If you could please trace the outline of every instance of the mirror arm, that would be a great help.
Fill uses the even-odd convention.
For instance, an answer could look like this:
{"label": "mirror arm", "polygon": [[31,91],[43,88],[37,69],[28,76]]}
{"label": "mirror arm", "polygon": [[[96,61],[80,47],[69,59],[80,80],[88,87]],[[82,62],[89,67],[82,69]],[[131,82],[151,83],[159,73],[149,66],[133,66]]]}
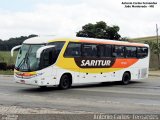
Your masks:
{"label": "mirror arm", "polygon": [[55,45],[47,45],[49,46],[44,46],[38,49],[36,54],[36,58],[40,58],[41,54],[43,51],[44,50],[50,48],[55,47]]}
{"label": "mirror arm", "polygon": [[14,50],[19,48],[23,45],[19,45],[14,47],[11,49],[11,55],[13,58],[13,54]]}

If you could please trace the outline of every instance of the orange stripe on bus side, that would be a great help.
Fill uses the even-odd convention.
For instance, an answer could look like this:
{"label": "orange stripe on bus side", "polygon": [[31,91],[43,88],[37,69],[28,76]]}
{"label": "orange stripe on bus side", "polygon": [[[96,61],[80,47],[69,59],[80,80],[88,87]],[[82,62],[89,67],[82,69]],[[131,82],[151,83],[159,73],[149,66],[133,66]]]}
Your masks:
{"label": "orange stripe on bus side", "polygon": [[107,44],[120,45],[124,45],[128,46],[126,45],[131,46],[141,46],[141,47],[145,45],[143,44],[137,43],[133,43],[121,42],[117,42],[115,41],[116,42],[112,41],[114,42],[110,41],[105,40],[107,41],[103,41],[99,40],[101,41],[89,40],[85,40],[81,39],[80,42],[88,43],[92,43],[103,44]]}
{"label": "orange stripe on bus side", "polygon": [[127,68],[134,64],[139,60],[135,58],[133,58],[129,59],[131,58],[122,59],[124,58],[119,59],[121,58],[117,58],[115,62],[111,68]]}

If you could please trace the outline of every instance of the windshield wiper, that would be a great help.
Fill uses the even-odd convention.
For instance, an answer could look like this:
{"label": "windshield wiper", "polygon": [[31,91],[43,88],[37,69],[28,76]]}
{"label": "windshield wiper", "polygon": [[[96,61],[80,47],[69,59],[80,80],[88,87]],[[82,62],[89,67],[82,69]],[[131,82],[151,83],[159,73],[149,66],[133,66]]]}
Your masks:
{"label": "windshield wiper", "polygon": [[29,49],[25,56],[20,63],[17,68],[19,69],[23,66],[21,65],[25,65],[25,63],[26,63],[28,71],[30,70],[30,66],[29,62],[30,64],[29,60],[28,55],[29,57]]}

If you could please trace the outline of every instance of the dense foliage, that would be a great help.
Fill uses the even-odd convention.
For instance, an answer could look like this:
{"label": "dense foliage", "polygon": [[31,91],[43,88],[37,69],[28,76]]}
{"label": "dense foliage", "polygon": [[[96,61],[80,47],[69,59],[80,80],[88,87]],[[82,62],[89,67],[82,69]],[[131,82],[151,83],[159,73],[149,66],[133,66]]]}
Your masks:
{"label": "dense foliage", "polygon": [[[160,70],[160,43],[158,44],[155,42],[150,41],[146,41],[144,42],[150,46],[151,58],[154,53],[156,55],[158,59],[158,65],[157,66]],[[154,62],[155,62],[155,61],[154,60]]]}
{"label": "dense foliage", "polygon": [[115,25],[113,26],[109,26],[103,21],[99,21],[101,22],[98,22],[95,24],[90,23],[83,26],[82,25],[82,30],[81,30],[78,32],[77,32],[76,36],[79,37],[84,37],[95,38],[106,39],[117,40],[121,40],[121,35],[118,33],[120,29],[119,27]]}

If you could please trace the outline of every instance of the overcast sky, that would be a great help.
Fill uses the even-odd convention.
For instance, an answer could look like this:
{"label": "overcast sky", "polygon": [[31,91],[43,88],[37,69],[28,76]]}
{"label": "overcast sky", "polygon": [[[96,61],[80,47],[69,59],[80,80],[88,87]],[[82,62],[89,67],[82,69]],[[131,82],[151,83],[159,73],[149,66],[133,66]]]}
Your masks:
{"label": "overcast sky", "polygon": [[[6,40],[11,37],[15,37],[32,34],[45,35],[52,35],[75,36],[76,32],[80,30],[82,26],[88,23],[95,23],[99,21],[104,21],[110,26],[115,25],[119,25],[120,29],[119,33],[124,37],[134,38],[137,37],[151,36],[155,35],[155,25],[158,24],[160,29],[160,0],[0,0],[0,39]],[[155,2],[159,3],[153,8],[124,8],[124,5],[120,4],[123,2],[127,2],[128,1],[135,1],[144,2],[146,1]]]}

